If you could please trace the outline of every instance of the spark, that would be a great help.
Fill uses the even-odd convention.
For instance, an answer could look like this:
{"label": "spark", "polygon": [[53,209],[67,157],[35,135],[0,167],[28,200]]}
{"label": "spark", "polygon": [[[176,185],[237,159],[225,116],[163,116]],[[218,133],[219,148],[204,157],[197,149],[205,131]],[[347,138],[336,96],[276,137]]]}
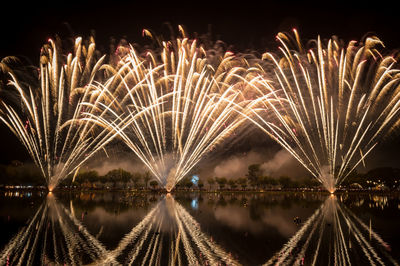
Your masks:
{"label": "spark", "polygon": [[[277,38],[281,43],[280,54],[275,55],[268,52],[263,55],[264,62],[263,77],[257,86],[262,96],[262,88],[269,96],[265,102],[260,97],[254,101],[253,106],[246,116],[296,158],[329,192],[333,192],[360,163],[364,163],[365,159],[383,138],[393,132],[398,125],[400,105],[400,71],[394,67],[396,62],[393,57],[380,55],[377,46],[382,44],[377,37],[368,37],[364,44],[350,43],[345,47],[334,37],[325,44],[319,38],[315,42],[317,46],[305,52],[295,30],[295,39],[284,33],[279,33]],[[270,100],[272,90],[277,97],[275,101]]]}
{"label": "spark", "polygon": [[[236,132],[247,119],[239,114],[245,110],[248,103],[244,96],[253,81],[248,78],[249,72],[238,58],[227,53],[217,62],[209,63],[207,56],[196,41],[184,38],[176,40],[177,47],[172,48],[165,44],[160,56],[149,51],[145,58],[139,56],[133,47],[121,61],[122,63],[115,75],[103,84],[91,84],[97,90],[108,95],[113,99],[108,103],[101,103],[96,106],[89,103],[82,103],[93,109],[97,108],[99,113],[88,113],[86,119],[118,135],[133,152],[146,166],[162,186],[169,192],[183,178],[211,151],[219,144],[236,135]],[[160,62],[155,61],[158,56],[162,58]],[[140,118],[135,116],[142,111]]]}
{"label": "spark", "polygon": [[91,112],[79,103],[84,101],[95,102],[97,91],[90,90],[91,86],[86,86],[94,81],[104,63],[104,56],[97,59],[95,55],[95,45],[92,41],[87,48],[82,43],[82,38],[77,38],[75,43],[74,54],[68,54],[66,60],[62,60],[62,55],[59,47],[51,40],[43,47],[40,62],[39,78],[33,78],[26,69],[23,76],[18,69],[8,69],[11,79],[0,100],[0,119],[18,138],[24,146],[35,163],[40,169],[50,191],[54,189],[58,183],[76,170],[96,152],[104,146],[113,137],[104,130],[95,132],[93,126],[79,119],[82,112]]}
{"label": "spark", "polygon": [[94,41],[85,48],[80,37],[76,39],[74,52],[67,55],[65,61],[53,40],[42,49],[39,79],[32,83],[7,66],[7,60],[2,60],[1,69],[10,73],[11,79],[9,86],[18,97],[17,101],[2,97],[0,101],[0,118],[20,140],[41,170],[50,190],[69,174],[76,174],[79,168],[97,152],[104,149],[114,138],[119,137],[145,165],[162,186],[169,192],[207,156],[214,152],[218,146],[238,138],[247,121],[251,121],[286,149],[317,179],[332,193],[360,163],[365,164],[365,159],[380,141],[399,126],[400,96],[400,71],[395,68],[396,60],[390,56],[383,56],[377,48],[384,45],[377,37],[368,37],[363,45],[352,41],[345,47],[335,37],[324,43],[318,38],[316,46],[307,50],[301,42],[298,32],[294,29],[294,37],[283,33],[277,34],[280,54],[264,53],[262,61],[250,62],[244,57],[215,47],[209,51],[187,36],[182,26],[178,28],[184,38],[163,42],[146,29],[143,34],[155,40],[162,48],[140,54],[124,41],[109,58],[115,65],[103,64],[104,56],[96,60]]}

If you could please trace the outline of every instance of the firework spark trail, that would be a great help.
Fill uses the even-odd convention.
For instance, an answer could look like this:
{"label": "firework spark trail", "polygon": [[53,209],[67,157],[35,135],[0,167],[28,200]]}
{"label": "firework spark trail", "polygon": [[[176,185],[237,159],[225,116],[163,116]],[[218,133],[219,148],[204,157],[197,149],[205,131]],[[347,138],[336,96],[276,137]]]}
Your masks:
{"label": "firework spark trail", "polygon": [[[99,104],[95,106],[89,103],[82,103],[94,109],[98,108],[100,115],[89,113],[86,119],[117,133],[120,137],[148,168],[159,182],[168,190],[172,189],[205,155],[217,145],[232,135],[246,119],[235,110],[244,109],[247,103],[243,96],[250,87],[250,74],[242,67],[242,63],[230,53],[226,53],[219,64],[214,65],[208,64],[204,50],[197,46],[197,42],[186,39],[177,39],[177,50],[170,50],[169,45],[164,42],[164,48],[161,54],[161,62],[156,61],[157,56],[148,51],[146,58],[140,58],[132,47],[129,52],[121,61],[123,63],[113,77],[100,86],[93,85],[98,90],[104,90],[114,99],[107,104]],[[147,109],[139,119],[131,119],[139,112]]]}
{"label": "firework spark trail", "polygon": [[274,102],[269,98],[264,102],[261,98],[254,101],[253,106],[246,115],[251,120],[286,149],[331,192],[358,166],[380,141],[398,126],[400,105],[400,71],[394,68],[396,62],[392,56],[382,56],[376,46],[383,44],[375,37],[366,38],[365,44],[357,45],[355,41],[342,48],[338,40],[331,38],[325,47],[320,39],[316,41],[317,47],[304,52],[296,30],[294,38],[281,33],[277,37],[281,44],[280,51],[282,55],[264,54],[263,58],[272,64],[273,71],[264,71],[263,78],[257,80],[260,93],[265,88],[265,94],[280,96]]}
{"label": "firework spark trail", "polygon": [[[344,49],[336,39],[331,39],[325,47],[319,39],[316,48],[305,52],[296,31],[295,38],[279,33],[282,57],[266,53],[265,58],[273,64],[272,74],[261,67],[262,77],[254,76],[261,70],[228,52],[216,61],[216,56],[211,58],[203,48],[194,41],[185,38],[163,43],[163,48],[160,54],[149,52],[144,57],[138,56],[133,48],[120,47],[124,56],[118,59],[117,68],[102,64],[104,57],[96,61],[93,56],[95,49],[92,42],[86,50],[78,37],[75,46],[75,55],[68,54],[65,66],[55,44],[51,41],[51,47],[47,47],[41,59],[39,91],[33,89],[10,72],[12,78],[11,85],[20,96],[20,106],[2,99],[0,118],[20,140],[41,170],[51,188],[76,169],[118,135],[149,169],[162,185],[169,190],[181,179],[190,172],[195,165],[218,144],[235,134],[247,117],[285,148],[331,192],[365,159],[381,138],[396,127],[400,104],[399,71],[392,68],[396,61],[391,57],[383,57],[375,47],[382,43],[376,38],[368,38],[363,46],[352,42]],[[100,68],[112,76],[104,83],[94,81]],[[248,93],[261,96],[248,105],[246,99]],[[101,132],[94,132],[96,125],[102,126]],[[290,46],[295,46],[297,51],[290,50]]]}
{"label": "firework spark trail", "polygon": [[2,97],[1,101],[0,118],[19,139],[25,147],[36,164],[41,170],[50,190],[69,174],[77,169],[97,151],[110,141],[113,136],[105,130],[94,133],[94,128],[92,124],[86,123],[79,118],[83,112],[91,112],[87,107],[79,104],[83,101],[96,102],[101,95],[88,84],[93,83],[103,65],[104,56],[97,60],[95,54],[95,45],[93,41],[87,47],[81,44],[83,39],[77,38],[75,44],[74,55],[68,54],[64,60],[58,46],[51,40],[49,45],[45,45],[42,50],[39,78],[36,84],[32,84],[15,75],[12,68],[9,73],[11,77],[9,93],[13,95],[18,94],[20,103],[15,103],[11,97]]}
{"label": "firework spark trail", "polygon": [[[337,196],[331,195],[326,200],[304,224],[300,230],[285,244],[283,248],[272,257],[265,265],[280,265],[307,264],[314,265],[323,264],[348,265],[352,264],[349,253],[357,247],[362,251],[363,258],[372,265],[384,265],[382,258],[386,259],[395,265],[399,265],[387,251],[387,245],[376,232],[369,228],[347,208],[337,200]],[[321,248],[326,248],[333,251],[332,256],[324,257],[325,254],[319,252]],[[376,243],[375,245],[366,239],[366,235],[371,235]],[[333,236],[325,232],[332,230]],[[328,247],[321,247],[321,245],[328,245]],[[325,239],[330,236],[333,238]],[[348,231],[348,235],[344,232]],[[310,245],[310,241],[314,243]],[[297,252],[293,253],[296,249]]]}

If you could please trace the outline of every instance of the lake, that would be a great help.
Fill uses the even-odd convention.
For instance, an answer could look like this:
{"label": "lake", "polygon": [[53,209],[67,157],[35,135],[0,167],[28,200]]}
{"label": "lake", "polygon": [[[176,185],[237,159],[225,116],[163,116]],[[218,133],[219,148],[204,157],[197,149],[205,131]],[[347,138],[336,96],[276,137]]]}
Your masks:
{"label": "lake", "polygon": [[1,191],[0,196],[1,235],[0,242],[0,265],[80,265],[84,264],[99,265],[294,265],[342,265],[346,264],[365,265],[400,265],[400,202],[398,193],[387,194],[345,193],[335,195],[307,192],[222,193],[194,193],[161,194],[126,192],[91,192],[69,193],[65,192],[51,193],[19,191]]}

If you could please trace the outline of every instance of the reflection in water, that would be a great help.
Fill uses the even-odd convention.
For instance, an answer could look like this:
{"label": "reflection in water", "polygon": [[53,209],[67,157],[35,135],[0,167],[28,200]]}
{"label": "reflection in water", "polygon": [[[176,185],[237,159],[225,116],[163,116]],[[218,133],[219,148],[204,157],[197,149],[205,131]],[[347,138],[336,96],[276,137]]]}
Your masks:
{"label": "reflection in water", "polygon": [[49,193],[44,203],[40,206],[28,225],[17,233],[0,254],[0,265],[8,264],[29,265],[47,264],[51,263],[72,265],[89,263],[90,262],[106,256],[107,252],[103,245],[87,231],[85,227],[76,219],[74,215],[61,204],[57,202],[57,200],[53,194]]}
{"label": "reflection in water", "polygon": [[390,246],[376,233],[372,229],[370,224],[366,225],[345,206],[337,200],[336,196],[332,195],[326,199],[326,200],[304,224],[298,232],[285,244],[283,248],[272,257],[265,265],[290,265],[294,264],[299,265],[346,265],[354,263],[359,264],[363,261],[371,265],[384,265],[383,257],[395,265],[399,265],[390,255]]}
{"label": "reflection in water", "polygon": [[63,264],[74,265],[88,264],[135,265],[139,264],[148,265],[176,265],[196,265],[218,264],[238,265],[231,255],[225,251],[200,230],[200,226],[194,219],[172,196],[168,195],[158,202],[152,210],[121,240],[116,248],[108,251],[103,244],[87,230],[83,224],[75,217],[72,201],[68,210],[50,193],[27,225],[15,235],[0,254],[0,265],[11,264]]}
{"label": "reflection in water", "polygon": [[162,264],[175,265],[205,265],[209,264],[214,265],[216,264],[239,265],[234,259],[200,230],[200,226],[186,210],[167,193],[167,196],[156,205],[137,226],[132,229],[121,241],[117,248],[111,252],[109,258],[100,262],[103,263],[108,263],[110,258],[125,257],[124,265],[136,265],[140,263],[144,265],[158,265]]}

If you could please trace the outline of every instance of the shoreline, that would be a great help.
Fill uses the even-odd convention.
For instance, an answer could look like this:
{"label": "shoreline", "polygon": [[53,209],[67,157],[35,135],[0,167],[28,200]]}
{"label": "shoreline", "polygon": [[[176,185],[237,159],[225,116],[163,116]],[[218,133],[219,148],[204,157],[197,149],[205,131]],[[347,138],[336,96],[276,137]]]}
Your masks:
{"label": "shoreline", "polygon": [[[154,190],[150,189],[144,190],[146,189],[83,189],[73,188],[75,189],[58,188],[50,192],[45,188],[38,187],[20,188],[9,188],[1,187],[0,191],[7,192],[35,192],[56,193],[54,194],[61,193],[116,193],[120,192],[129,193],[162,194],[194,193],[203,193],[207,194],[214,193],[222,194],[229,193],[249,193],[253,194],[274,193],[318,193],[325,194],[329,195],[331,193],[325,190],[313,189],[275,189],[253,190],[232,190],[226,189],[222,190],[192,189],[187,190],[183,189],[175,190],[168,192],[162,189],[158,189]],[[364,194],[400,194],[400,190],[372,190],[364,189],[362,190],[338,190],[332,194],[337,195],[349,193]]]}

